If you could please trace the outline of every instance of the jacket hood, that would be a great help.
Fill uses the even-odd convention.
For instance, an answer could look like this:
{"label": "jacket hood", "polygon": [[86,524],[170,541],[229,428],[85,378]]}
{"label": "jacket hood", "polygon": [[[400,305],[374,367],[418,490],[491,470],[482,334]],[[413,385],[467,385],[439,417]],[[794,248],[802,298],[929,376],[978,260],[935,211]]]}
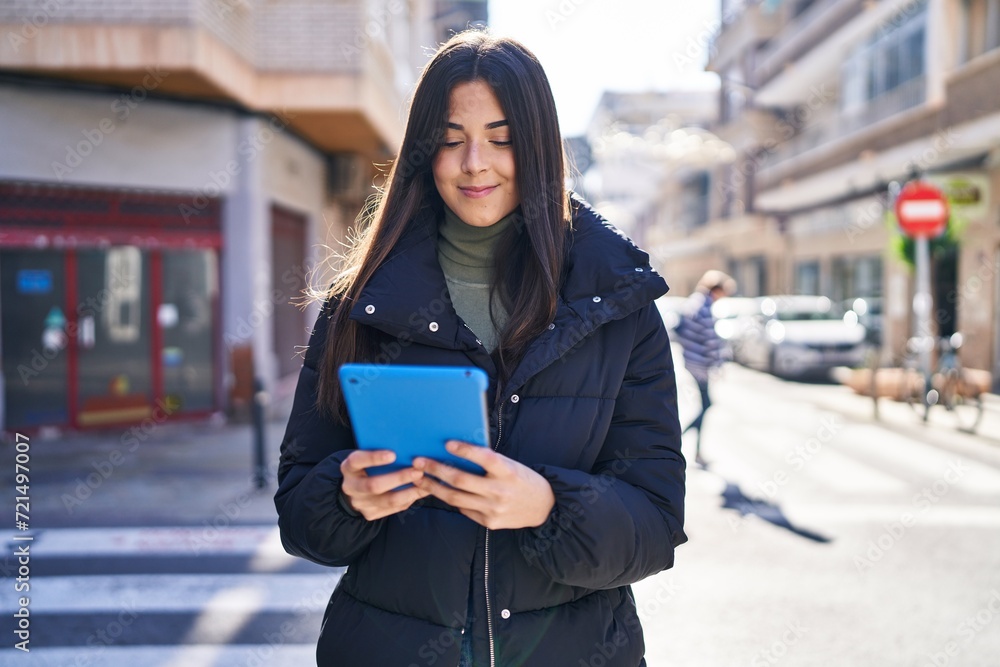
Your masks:
{"label": "jacket hood", "polygon": [[624,317],[666,293],[669,288],[661,276],[650,266],[648,254],[637,247],[625,234],[602,217],[588,204],[574,194],[571,200],[573,223],[565,267],[565,277],[560,296],[584,321],[596,319],[598,323]]}
{"label": "jacket hood", "polygon": [[[573,223],[568,235],[567,253],[560,295],[560,310],[567,307],[579,320],[595,325],[626,316],[667,292],[668,287],[662,277],[650,266],[648,254],[640,249],[625,235],[574,194],[571,200]],[[351,314],[352,319],[381,329],[393,335],[406,332],[424,343],[451,347],[455,345],[458,325],[437,256],[437,220],[431,211],[425,210],[412,221],[396,248],[372,277]],[[436,323],[433,337],[424,335],[432,322]]]}
{"label": "jacket hood", "polygon": [[[507,386],[511,392],[529,377],[557,359],[604,323],[626,317],[665,293],[668,288],[664,280],[649,264],[649,255],[574,194],[571,199],[572,225],[568,232],[567,252],[556,315],[550,327],[532,342]],[[372,277],[351,312],[351,318],[400,339],[441,348],[472,350],[477,345],[461,333],[463,324],[452,306],[446,282],[437,257],[437,219],[429,209],[420,213],[411,223],[394,250]]]}

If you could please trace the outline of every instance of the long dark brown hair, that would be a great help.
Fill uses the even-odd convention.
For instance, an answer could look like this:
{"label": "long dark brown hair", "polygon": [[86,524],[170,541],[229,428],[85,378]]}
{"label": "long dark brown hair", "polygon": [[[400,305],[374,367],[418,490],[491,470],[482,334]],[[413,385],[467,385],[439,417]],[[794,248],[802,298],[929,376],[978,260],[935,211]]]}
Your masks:
{"label": "long dark brown hair", "polygon": [[430,211],[439,216],[444,207],[433,180],[432,164],[444,135],[448,117],[450,93],[457,84],[483,80],[492,89],[509,123],[520,204],[517,218],[498,243],[491,289],[508,314],[494,356],[501,384],[505,383],[530,342],[554,319],[570,218],[569,201],[565,185],[566,165],[555,105],[547,77],[536,57],[517,41],[475,30],[459,33],[442,45],[423,71],[415,89],[399,154],[391,167],[381,196],[360,218],[361,233],[346,253],[344,267],[325,294],[333,310],[328,322],[327,341],[320,370],[318,406],[346,423],[346,412],[336,372],[343,363],[375,358],[376,332],[349,319],[349,313],[369,281],[418,214]]}

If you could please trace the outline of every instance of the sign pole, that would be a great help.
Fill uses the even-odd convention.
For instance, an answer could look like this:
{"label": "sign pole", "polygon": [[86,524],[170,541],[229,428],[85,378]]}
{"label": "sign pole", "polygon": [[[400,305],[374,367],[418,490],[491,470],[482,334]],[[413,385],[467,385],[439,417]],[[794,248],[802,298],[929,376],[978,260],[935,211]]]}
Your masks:
{"label": "sign pole", "polygon": [[947,199],[940,190],[932,185],[915,180],[908,183],[903,187],[896,199],[895,209],[898,223],[903,233],[915,240],[916,285],[913,303],[913,340],[917,346],[918,360],[924,380],[923,402],[924,408],[923,419],[927,420],[929,407],[937,402],[937,393],[933,390],[931,358],[935,345],[931,318],[933,302],[931,290],[929,242],[931,238],[938,236],[946,230],[949,217],[949,207]]}
{"label": "sign pole", "polygon": [[[919,345],[919,363],[924,382],[924,390],[923,394],[925,406],[937,401],[932,400],[931,355],[933,347],[932,323],[931,316],[933,305],[931,289],[929,240],[926,236],[918,236],[915,240],[916,287],[913,303],[915,335]],[[927,416],[926,409],[924,415],[925,420]]]}

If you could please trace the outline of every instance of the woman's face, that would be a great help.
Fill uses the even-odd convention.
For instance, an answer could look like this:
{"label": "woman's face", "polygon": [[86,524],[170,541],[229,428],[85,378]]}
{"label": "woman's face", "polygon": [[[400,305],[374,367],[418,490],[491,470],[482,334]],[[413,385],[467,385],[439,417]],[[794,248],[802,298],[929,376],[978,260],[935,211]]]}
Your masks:
{"label": "woman's face", "polygon": [[436,187],[445,204],[467,224],[478,227],[490,227],[515,209],[520,202],[515,179],[515,165],[509,125],[498,101],[492,90],[484,81],[461,83],[452,89],[449,101],[449,113],[443,141],[434,159],[432,169]]}

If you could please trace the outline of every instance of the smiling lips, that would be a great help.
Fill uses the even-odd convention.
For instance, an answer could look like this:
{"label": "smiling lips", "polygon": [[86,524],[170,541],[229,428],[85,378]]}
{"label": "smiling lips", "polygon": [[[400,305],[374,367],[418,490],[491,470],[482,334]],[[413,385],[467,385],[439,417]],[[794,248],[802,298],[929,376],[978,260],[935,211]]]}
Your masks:
{"label": "smiling lips", "polygon": [[472,198],[481,198],[486,196],[493,192],[499,185],[495,185],[493,186],[475,186],[461,187],[459,188],[465,196]]}

